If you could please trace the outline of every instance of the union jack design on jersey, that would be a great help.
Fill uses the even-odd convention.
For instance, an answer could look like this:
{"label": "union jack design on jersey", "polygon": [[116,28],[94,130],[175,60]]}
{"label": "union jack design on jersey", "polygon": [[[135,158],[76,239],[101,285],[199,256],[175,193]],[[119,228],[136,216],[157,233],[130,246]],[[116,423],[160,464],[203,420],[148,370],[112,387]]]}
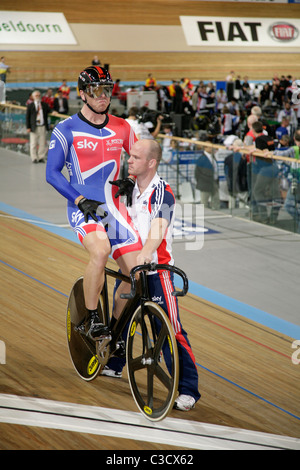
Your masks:
{"label": "union jack design on jersey", "polygon": [[[86,224],[83,215],[74,202],[79,195],[105,203],[101,206],[108,214],[106,221],[108,225],[107,232],[112,248],[112,256],[116,259],[121,255],[129,251],[134,251],[141,248],[140,238],[131,221],[125,205],[119,199],[114,197],[118,188],[108,182],[118,179],[120,171],[120,162],[121,154],[123,147],[128,154],[132,145],[137,139],[130,126],[125,120],[109,115],[102,126],[92,126],[77,114],[57,124],[52,134],[49,148],[46,173],[47,181],[59,191],[62,195],[68,199],[68,214],[69,222],[81,242],[86,235],[92,231],[105,231],[100,216],[98,225],[92,218]],[[69,175],[69,182],[62,172],[65,165]]]}
{"label": "union jack design on jersey", "polygon": [[174,264],[172,252],[172,234],[175,211],[175,197],[170,186],[156,174],[142,195],[140,195],[137,183],[133,192],[133,205],[128,209],[135,227],[141,237],[143,245],[146,242],[149,232],[152,220],[156,218],[164,218],[169,222],[169,226],[161,243],[157,250],[153,255],[152,261],[156,263],[165,264]]}

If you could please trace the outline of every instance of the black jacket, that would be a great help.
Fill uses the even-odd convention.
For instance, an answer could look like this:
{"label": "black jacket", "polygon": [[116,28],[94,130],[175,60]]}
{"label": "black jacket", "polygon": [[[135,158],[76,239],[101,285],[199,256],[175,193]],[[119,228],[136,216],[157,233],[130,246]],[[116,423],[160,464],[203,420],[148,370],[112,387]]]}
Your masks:
{"label": "black jacket", "polygon": [[[26,118],[26,126],[28,130],[30,128],[33,133],[36,129],[36,121],[37,113],[36,108],[34,102],[31,103],[27,105]],[[51,110],[50,109],[47,103],[43,102],[41,102],[46,130],[49,130],[48,119],[48,115]]]}
{"label": "black jacket", "polygon": [[63,102],[64,111],[59,111],[59,98],[55,98],[54,101],[54,110],[59,113],[66,114],[68,113],[69,109],[68,104],[68,100],[66,98],[62,98]]}

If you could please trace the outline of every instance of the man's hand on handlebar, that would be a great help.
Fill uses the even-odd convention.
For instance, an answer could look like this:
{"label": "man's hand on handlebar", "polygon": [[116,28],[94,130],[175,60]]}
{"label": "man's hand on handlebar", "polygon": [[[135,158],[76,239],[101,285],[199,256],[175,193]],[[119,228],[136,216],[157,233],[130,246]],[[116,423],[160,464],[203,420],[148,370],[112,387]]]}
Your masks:
{"label": "man's hand on handlebar", "polygon": [[137,257],[137,265],[142,265],[146,264],[151,263],[152,258],[152,254],[145,253],[144,254],[142,250]]}

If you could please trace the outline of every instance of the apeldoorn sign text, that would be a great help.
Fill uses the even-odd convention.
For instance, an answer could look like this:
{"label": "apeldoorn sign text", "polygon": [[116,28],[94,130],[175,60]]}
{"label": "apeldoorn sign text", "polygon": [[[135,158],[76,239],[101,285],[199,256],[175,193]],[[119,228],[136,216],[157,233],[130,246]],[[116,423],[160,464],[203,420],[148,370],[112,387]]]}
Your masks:
{"label": "apeldoorn sign text", "polygon": [[24,12],[9,11],[0,11],[0,44],[59,44],[63,45],[72,44],[77,44],[76,40],[63,14],[63,13]]}

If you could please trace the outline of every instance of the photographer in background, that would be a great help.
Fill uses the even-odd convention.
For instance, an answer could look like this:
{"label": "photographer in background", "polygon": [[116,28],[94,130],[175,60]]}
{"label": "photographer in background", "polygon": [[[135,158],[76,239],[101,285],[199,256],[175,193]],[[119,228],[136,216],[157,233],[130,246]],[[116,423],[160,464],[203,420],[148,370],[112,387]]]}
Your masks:
{"label": "photographer in background", "polygon": [[155,139],[159,133],[161,129],[162,122],[165,117],[161,114],[157,113],[156,111],[150,110],[146,107],[142,107],[140,111],[141,111],[141,116],[139,119],[139,139]]}

